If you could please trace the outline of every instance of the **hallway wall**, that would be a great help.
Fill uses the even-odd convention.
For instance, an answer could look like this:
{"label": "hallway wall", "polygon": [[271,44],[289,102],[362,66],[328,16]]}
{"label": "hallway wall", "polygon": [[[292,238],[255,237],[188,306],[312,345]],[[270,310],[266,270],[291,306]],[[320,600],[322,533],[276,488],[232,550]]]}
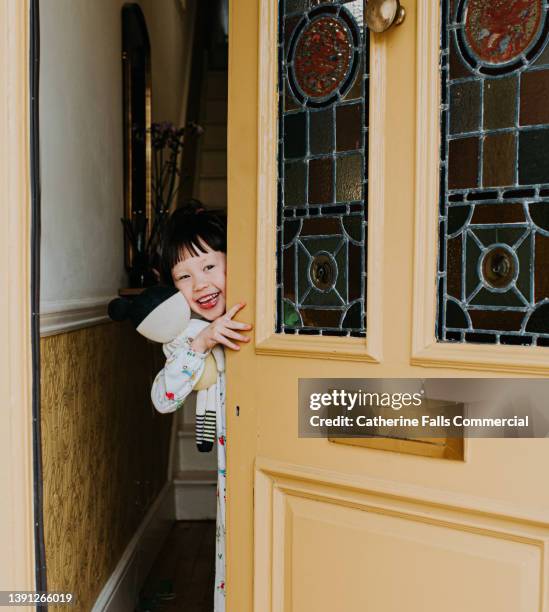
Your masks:
{"label": "hallway wall", "polygon": [[[47,313],[105,304],[126,282],[123,260],[123,233],[120,218],[123,213],[123,146],[121,24],[120,12],[125,0],[43,0],[41,7],[40,125],[42,189],[41,310]],[[185,108],[194,1],[168,0],[140,0],[145,15],[151,44],[153,120],[180,123]]]}
{"label": "hallway wall", "polygon": [[77,599],[75,610],[86,612],[91,609],[96,598],[116,566],[124,550],[166,481],[172,417],[156,413],[149,400],[152,376],[161,366],[160,347],[147,343],[128,323],[101,325],[42,339],[42,398],[41,411],[45,538],[48,590],[74,592]]}

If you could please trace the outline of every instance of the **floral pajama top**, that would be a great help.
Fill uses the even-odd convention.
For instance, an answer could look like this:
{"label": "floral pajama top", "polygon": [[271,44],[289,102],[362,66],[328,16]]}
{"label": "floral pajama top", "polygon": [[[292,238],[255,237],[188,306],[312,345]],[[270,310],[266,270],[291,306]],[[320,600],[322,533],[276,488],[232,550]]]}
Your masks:
{"label": "floral pajama top", "polygon": [[[199,380],[203,372],[205,359],[209,353],[197,353],[190,348],[192,340],[190,329],[186,331],[171,342],[162,346],[167,359],[165,366],[157,375],[152,387],[151,396],[155,408],[162,413],[170,413],[180,408]],[[225,612],[225,538],[226,466],[225,373],[218,371],[215,394],[216,400],[217,471],[216,553],[215,573],[214,612]]]}

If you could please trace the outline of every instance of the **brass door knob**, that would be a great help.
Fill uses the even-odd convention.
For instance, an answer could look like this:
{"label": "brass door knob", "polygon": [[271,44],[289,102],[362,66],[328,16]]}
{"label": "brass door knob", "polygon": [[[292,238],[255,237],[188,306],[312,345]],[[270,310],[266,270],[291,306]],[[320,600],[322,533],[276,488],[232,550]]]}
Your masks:
{"label": "brass door knob", "polygon": [[400,25],[404,21],[406,14],[405,8],[401,6],[399,0],[368,0],[365,11],[365,20],[370,30],[377,33],[384,32],[394,25]]}

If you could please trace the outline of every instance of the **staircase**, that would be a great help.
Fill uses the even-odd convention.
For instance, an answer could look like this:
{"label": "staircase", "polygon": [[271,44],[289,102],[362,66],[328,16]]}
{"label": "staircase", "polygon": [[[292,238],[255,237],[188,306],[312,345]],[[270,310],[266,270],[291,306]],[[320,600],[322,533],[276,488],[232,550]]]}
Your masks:
{"label": "staircase", "polygon": [[194,197],[200,200],[208,210],[214,210],[225,215],[227,206],[227,70],[210,70],[206,72],[203,83],[201,110],[199,123],[205,130],[199,144],[194,192]]}
{"label": "staircase", "polygon": [[197,450],[195,439],[195,408],[196,394],[192,393],[187,400],[184,406],[177,414],[177,436],[175,472],[173,477],[175,496],[175,508],[176,520],[196,520],[215,519],[216,509],[217,458],[215,445],[210,453],[202,453]]}
{"label": "staircase", "polygon": [[[227,204],[227,70],[209,70],[205,73],[201,97],[200,125],[204,126],[204,135],[199,139],[193,197],[199,199],[208,210],[213,210],[222,216],[226,216]],[[197,450],[195,440],[195,408],[196,394],[192,393],[177,415],[177,437],[174,481],[176,520],[192,520],[215,519],[216,509],[217,459],[215,446],[210,453],[201,453]]]}

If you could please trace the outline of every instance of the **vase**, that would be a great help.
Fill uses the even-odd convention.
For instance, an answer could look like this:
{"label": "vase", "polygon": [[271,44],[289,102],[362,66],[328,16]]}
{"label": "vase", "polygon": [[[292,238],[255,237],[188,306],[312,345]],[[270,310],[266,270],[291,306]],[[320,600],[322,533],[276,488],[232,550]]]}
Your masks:
{"label": "vase", "polygon": [[129,283],[131,288],[143,288],[158,285],[158,278],[148,260],[146,257],[135,255],[133,261],[132,267],[128,270],[129,278]]}

